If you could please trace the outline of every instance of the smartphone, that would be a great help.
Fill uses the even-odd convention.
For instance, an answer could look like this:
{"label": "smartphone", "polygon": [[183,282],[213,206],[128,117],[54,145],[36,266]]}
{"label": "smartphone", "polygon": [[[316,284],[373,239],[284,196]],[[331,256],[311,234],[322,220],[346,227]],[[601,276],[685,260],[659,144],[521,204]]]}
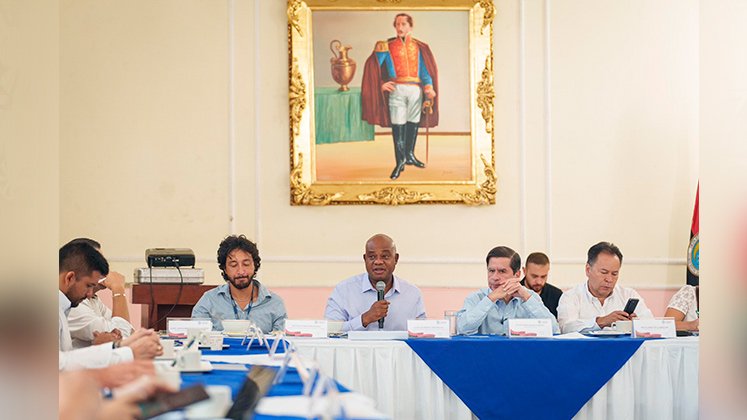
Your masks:
{"label": "smartphone", "polygon": [[202,384],[198,384],[173,393],[167,392],[157,394],[149,399],[139,404],[141,411],[141,418],[146,419],[154,417],[164,413],[185,407],[189,405],[210,398]]}
{"label": "smartphone", "polygon": [[635,298],[630,298],[627,302],[623,311],[627,313],[628,315],[632,315],[634,312],[639,301],[639,299]]}

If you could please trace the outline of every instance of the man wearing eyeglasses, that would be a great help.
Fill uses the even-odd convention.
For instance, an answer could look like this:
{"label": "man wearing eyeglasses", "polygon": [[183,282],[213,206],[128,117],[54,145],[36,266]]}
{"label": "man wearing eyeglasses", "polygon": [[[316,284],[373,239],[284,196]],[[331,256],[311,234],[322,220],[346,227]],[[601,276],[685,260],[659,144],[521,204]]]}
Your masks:
{"label": "man wearing eyeglasses", "polygon": [[[358,330],[374,330],[407,331],[407,320],[425,318],[426,314],[421,292],[418,288],[393,274],[399,257],[394,241],[388,235],[378,234],[371,237],[366,243],[363,257],[367,272],[349,278],[337,285],[328,300],[324,317],[329,320],[344,321],[343,331]],[[377,283],[384,283],[383,300],[378,299]],[[384,321],[380,327],[380,320]]]}

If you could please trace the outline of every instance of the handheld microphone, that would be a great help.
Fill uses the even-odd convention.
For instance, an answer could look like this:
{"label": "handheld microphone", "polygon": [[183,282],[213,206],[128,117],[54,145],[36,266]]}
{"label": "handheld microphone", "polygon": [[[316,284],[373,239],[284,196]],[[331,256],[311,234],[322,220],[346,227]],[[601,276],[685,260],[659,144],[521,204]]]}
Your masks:
{"label": "handheld microphone", "polygon": [[[376,283],[377,295],[378,296],[377,300],[380,301],[384,300],[385,291],[386,285],[384,281],[379,281]],[[378,322],[379,329],[383,329],[384,325],[384,318],[380,318]]]}

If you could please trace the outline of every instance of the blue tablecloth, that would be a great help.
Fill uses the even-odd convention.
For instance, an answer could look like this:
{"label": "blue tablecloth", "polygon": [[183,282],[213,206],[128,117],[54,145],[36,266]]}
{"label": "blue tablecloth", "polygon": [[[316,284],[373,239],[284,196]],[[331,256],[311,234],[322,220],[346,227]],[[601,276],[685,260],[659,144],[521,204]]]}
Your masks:
{"label": "blue tablecloth", "polygon": [[[232,391],[232,398],[235,399],[245,380],[248,372],[240,371],[214,370],[206,373],[182,373],[182,388],[198,383],[206,385],[225,385],[230,387]],[[266,396],[278,396],[303,395],[303,383],[296,369],[289,367],[282,382],[272,387]],[[203,355],[235,355],[258,354],[267,354],[267,348],[254,343],[247,352],[246,345],[241,345],[242,339],[225,338],[224,343],[229,345],[228,349],[218,351],[202,350]],[[296,419],[297,417],[284,417],[261,415],[255,415],[254,419]],[[343,392],[349,392],[348,389],[337,383],[338,391]],[[278,348],[278,353],[283,353],[282,344]],[[210,362],[215,365],[220,362]]]}
{"label": "blue tablecloth", "polygon": [[465,404],[478,418],[486,419],[568,419],[574,416],[581,408],[627,361],[643,343],[644,339],[618,338],[569,339],[511,339],[495,336],[475,336],[446,339],[413,339],[405,341],[433,371]]}

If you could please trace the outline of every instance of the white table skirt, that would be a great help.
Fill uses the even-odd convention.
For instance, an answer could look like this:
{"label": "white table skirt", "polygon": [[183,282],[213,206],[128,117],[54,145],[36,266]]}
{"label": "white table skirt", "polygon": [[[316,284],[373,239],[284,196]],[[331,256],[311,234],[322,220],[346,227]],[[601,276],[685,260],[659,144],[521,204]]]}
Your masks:
{"label": "white table skirt", "polygon": [[699,363],[699,337],[688,337],[665,340],[647,340],[620,370],[585,405],[574,418],[578,420],[594,420],[598,419],[619,420],[639,419],[672,420],[681,420],[698,419],[699,395],[698,379]]}
{"label": "white table skirt", "polygon": [[292,339],[299,352],[305,359],[315,360],[319,364],[320,370],[348,388],[373,398],[376,402],[376,408],[394,419],[446,419],[465,420],[473,418],[471,411],[411,349],[407,344],[401,341],[352,341],[340,339]]}
{"label": "white table skirt", "polygon": [[[321,370],[345,386],[374,399],[379,410],[395,419],[471,419],[475,417],[466,406],[420,358],[406,343],[399,341],[352,341],[340,339],[292,339],[302,356],[317,361]],[[647,340],[624,366],[593,397],[574,418],[579,420],[624,419],[688,420],[698,418],[698,337],[666,340]],[[562,378],[558,378],[557,386],[562,386]]]}

